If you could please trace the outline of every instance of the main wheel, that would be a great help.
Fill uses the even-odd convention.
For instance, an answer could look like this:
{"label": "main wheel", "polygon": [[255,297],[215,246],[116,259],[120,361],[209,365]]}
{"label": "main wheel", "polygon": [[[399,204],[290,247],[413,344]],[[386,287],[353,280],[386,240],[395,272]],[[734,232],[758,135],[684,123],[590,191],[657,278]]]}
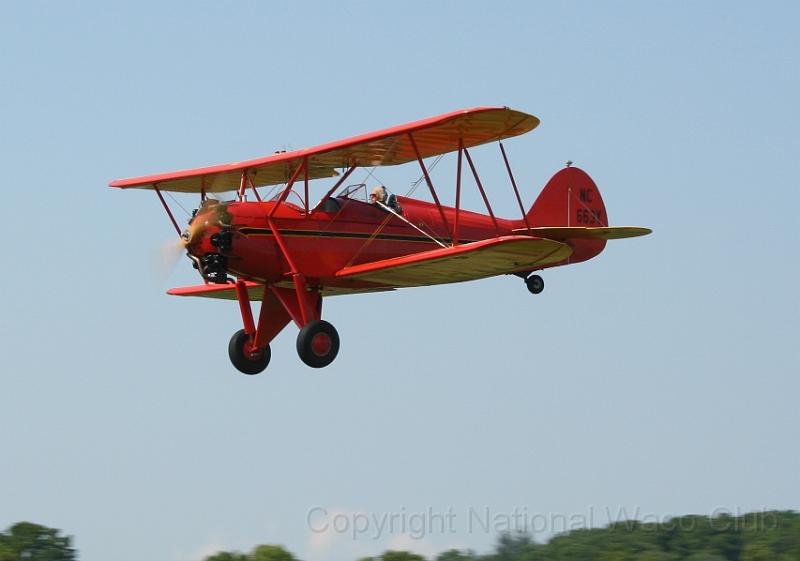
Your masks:
{"label": "main wheel", "polygon": [[245,374],[254,375],[263,371],[269,363],[271,356],[271,351],[268,344],[262,351],[255,353],[245,352],[245,345],[249,345],[250,337],[243,329],[236,332],[232,337],[228,346],[229,356],[232,363],[237,369]]}
{"label": "main wheel", "polygon": [[541,293],[544,289],[544,282],[541,276],[537,275],[531,275],[525,279],[525,283],[529,291],[533,294],[537,294]]}
{"label": "main wheel", "polygon": [[337,356],[340,343],[337,331],[331,324],[323,320],[313,320],[303,327],[300,331],[297,338],[297,352],[302,361],[309,366],[315,368],[321,368],[330,364]]}

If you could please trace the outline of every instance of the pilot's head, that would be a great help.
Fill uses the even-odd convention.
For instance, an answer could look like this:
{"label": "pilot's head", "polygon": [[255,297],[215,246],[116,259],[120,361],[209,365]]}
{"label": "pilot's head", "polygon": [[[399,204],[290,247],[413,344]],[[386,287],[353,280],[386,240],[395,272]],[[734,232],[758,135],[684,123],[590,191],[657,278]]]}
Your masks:
{"label": "pilot's head", "polygon": [[374,203],[379,202],[385,204],[387,198],[387,194],[386,190],[384,186],[376,186],[372,191],[370,195],[370,202]]}

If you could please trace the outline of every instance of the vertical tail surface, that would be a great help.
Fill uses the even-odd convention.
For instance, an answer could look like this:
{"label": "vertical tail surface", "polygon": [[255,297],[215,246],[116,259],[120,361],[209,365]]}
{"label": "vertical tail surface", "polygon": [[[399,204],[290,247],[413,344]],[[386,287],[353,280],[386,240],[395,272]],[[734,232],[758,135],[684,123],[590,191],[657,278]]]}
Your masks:
{"label": "vertical tail surface", "polygon": [[527,215],[528,220],[532,227],[551,226],[574,226],[591,227],[608,226],[608,219],[604,203],[600,192],[591,177],[582,170],[575,167],[567,167],[556,173],[548,182],[532,206]]}
{"label": "vertical tail surface", "polygon": [[[547,183],[527,214],[528,223],[533,227],[597,227],[608,226],[608,218],[601,194],[591,177],[581,169],[574,167],[566,167],[555,174]],[[569,260],[570,263],[584,261],[599,254],[605,247],[605,240],[589,239],[566,239],[567,243],[573,247],[573,253]]]}

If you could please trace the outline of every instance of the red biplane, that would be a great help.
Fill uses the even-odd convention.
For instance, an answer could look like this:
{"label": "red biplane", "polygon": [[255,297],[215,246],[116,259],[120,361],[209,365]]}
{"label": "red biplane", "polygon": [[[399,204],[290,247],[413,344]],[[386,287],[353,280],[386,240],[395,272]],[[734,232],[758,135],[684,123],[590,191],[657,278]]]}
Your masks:
{"label": "red biplane", "polygon": [[[603,199],[589,175],[570,164],[552,177],[526,213],[501,140],[531,131],[540,123],[536,117],[504,107],[485,107],[463,110],[311,148],[278,153],[259,159],[198,169],[113,181],[111,187],[152,189],[156,192],[204,283],[168,290],[169,295],[238,299],[244,326],[230,338],[229,355],[234,367],[249,375],[263,371],[271,359],[270,342],[291,320],[298,326],[297,351],[303,362],[316,369],[332,363],[339,350],[339,336],[333,325],[321,319],[323,297],[474,280],[509,273],[523,278],[530,292],[540,293],[545,284],[533,271],[584,261],[600,254],[608,240],[649,234],[649,228],[609,227]],[[520,219],[502,219],[495,215],[468,148],[494,141],[498,143],[521,214]],[[392,195],[379,188],[368,198],[366,185],[345,183],[356,168],[402,164],[417,161],[433,202]],[[441,204],[424,159],[457,151],[454,208]],[[180,228],[162,194],[166,191],[199,194],[201,202],[185,229]],[[487,215],[460,209],[464,167],[469,169],[486,206]],[[337,178],[315,205],[309,205],[309,182],[325,178]],[[274,197],[264,201],[258,189],[267,186],[283,186]],[[234,200],[222,202],[211,194],[237,192]],[[262,301],[257,321],[250,306],[253,300]]]}

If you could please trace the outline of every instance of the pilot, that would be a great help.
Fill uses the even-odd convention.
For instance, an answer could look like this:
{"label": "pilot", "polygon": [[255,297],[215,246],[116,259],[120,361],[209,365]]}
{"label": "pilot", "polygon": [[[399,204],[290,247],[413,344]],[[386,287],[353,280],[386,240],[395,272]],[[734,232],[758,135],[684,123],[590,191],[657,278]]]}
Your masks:
{"label": "pilot", "polygon": [[398,214],[402,214],[402,210],[396,197],[394,194],[387,194],[387,190],[384,186],[380,185],[373,189],[370,195],[370,200],[371,204],[378,206],[382,205],[388,207]]}
{"label": "pilot", "polygon": [[375,187],[372,191],[370,195],[370,203],[376,205],[379,203],[385,205],[387,201],[387,192],[384,186],[380,185]]}

